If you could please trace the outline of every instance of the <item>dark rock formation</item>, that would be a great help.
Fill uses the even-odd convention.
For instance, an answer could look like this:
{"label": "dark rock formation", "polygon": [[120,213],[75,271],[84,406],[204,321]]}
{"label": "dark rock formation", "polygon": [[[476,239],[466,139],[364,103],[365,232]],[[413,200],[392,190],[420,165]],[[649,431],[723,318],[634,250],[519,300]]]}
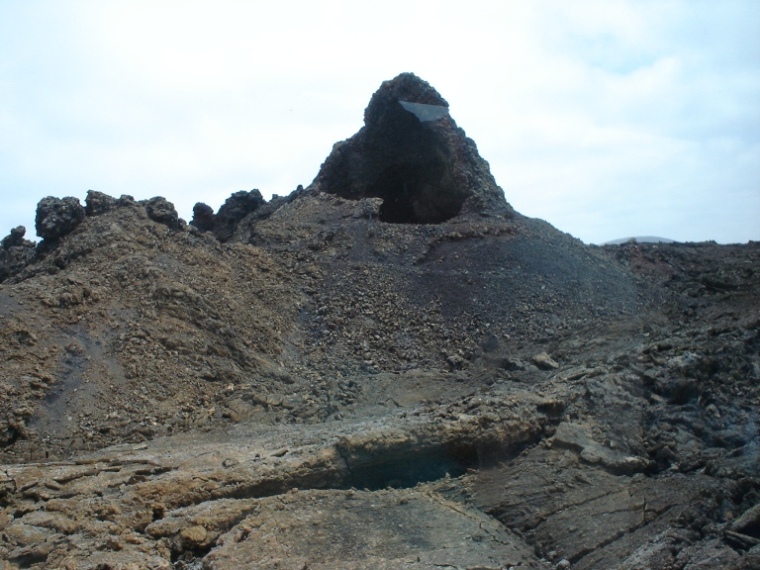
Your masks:
{"label": "dark rock formation", "polygon": [[218,240],[222,242],[228,241],[232,237],[237,223],[260,207],[265,202],[259,190],[255,189],[249,191],[240,191],[232,194],[220,208],[215,217],[214,233]]}
{"label": "dark rock formation", "polygon": [[147,201],[146,206],[147,213],[150,219],[163,224],[172,229],[180,229],[183,225],[173,204],[169,201],[162,197],[155,197]]}
{"label": "dark rock formation", "polygon": [[72,232],[85,218],[85,209],[81,205],[78,199],[73,197],[66,197],[61,199],[53,197],[46,197],[39,202],[36,213],[35,226],[38,235],[45,240],[56,240]]}
{"label": "dark rock formation", "polygon": [[199,231],[213,231],[215,222],[215,215],[212,208],[206,204],[199,202],[194,205],[193,210],[193,217],[189,225],[196,227]]}
{"label": "dark rock formation", "polygon": [[0,247],[7,250],[8,249],[15,246],[21,246],[24,242],[24,236],[26,232],[26,228],[23,226],[18,226],[11,230],[9,235],[2,239],[0,243]]}
{"label": "dark rock formation", "polygon": [[396,223],[439,223],[466,212],[473,212],[509,215],[512,211],[492,176],[487,162],[479,156],[476,146],[455,123],[448,113],[448,104],[429,84],[410,73],[403,73],[392,80],[384,82],[373,96],[365,112],[365,126],[353,137],[334,146],[313,184],[315,189],[349,199],[376,197],[384,199],[379,214],[381,221]]}
{"label": "dark rock formation", "polygon": [[23,239],[26,231],[25,226],[19,226],[12,229],[9,235],[2,239],[0,243],[0,282],[21,271],[35,256],[35,244],[29,240]]}
{"label": "dark rock formation", "polygon": [[93,190],[88,190],[85,200],[85,211],[87,216],[94,216],[102,214],[114,208],[118,205],[118,200],[104,193]]}

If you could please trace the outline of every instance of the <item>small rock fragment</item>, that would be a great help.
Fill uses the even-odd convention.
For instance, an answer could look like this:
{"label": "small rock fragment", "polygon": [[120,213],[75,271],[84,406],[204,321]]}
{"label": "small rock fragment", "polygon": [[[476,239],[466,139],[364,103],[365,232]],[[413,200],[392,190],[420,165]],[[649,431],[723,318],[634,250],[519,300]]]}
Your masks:
{"label": "small rock fragment", "polygon": [[207,537],[208,533],[205,527],[198,525],[183,528],[180,534],[184,541],[190,546],[198,546],[203,545]]}
{"label": "small rock fragment", "polygon": [[550,357],[546,352],[542,352],[533,356],[531,360],[539,369],[544,370],[553,370],[559,368],[559,364]]}

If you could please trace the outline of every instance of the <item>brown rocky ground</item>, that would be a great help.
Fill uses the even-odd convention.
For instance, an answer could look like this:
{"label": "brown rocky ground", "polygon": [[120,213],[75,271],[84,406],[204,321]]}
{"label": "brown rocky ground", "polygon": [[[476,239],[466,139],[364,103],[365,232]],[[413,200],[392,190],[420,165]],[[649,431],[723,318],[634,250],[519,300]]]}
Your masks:
{"label": "brown rocky ground", "polygon": [[[312,186],[264,204],[257,192],[235,194],[217,214],[197,207],[194,226],[186,226],[162,198],[142,202],[90,192],[82,215],[73,202],[50,200],[37,210],[44,241],[35,247],[16,232],[3,241],[0,272],[0,553],[4,568],[158,569],[559,568],[760,568],[760,273],[760,244],[634,244],[591,248],[538,220],[523,218],[505,202],[473,144],[441,110],[446,102],[425,83],[403,75],[381,87],[368,108],[365,129],[335,148]],[[398,100],[422,104],[411,111],[395,106]],[[436,183],[446,198],[436,206]],[[410,151],[397,141],[416,140]]]}

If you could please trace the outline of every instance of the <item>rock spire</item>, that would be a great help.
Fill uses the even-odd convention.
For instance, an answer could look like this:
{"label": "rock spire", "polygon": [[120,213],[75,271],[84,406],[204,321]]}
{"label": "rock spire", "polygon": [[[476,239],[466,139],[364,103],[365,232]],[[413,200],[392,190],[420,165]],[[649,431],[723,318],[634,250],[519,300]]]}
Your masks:
{"label": "rock spire", "polygon": [[440,223],[464,213],[509,215],[513,212],[490,172],[489,165],[478,153],[475,143],[458,127],[448,111],[448,103],[432,86],[412,73],[402,73],[394,79],[384,82],[373,95],[364,115],[364,127],[352,137],[335,145],[311,187],[349,199],[376,197],[384,200],[378,214],[382,221],[398,223]]}

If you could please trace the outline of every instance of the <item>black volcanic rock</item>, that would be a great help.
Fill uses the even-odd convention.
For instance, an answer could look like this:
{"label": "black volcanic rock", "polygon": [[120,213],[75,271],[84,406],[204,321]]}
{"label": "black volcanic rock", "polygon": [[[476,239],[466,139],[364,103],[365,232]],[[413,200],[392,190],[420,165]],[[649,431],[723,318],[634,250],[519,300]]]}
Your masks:
{"label": "black volcanic rock", "polygon": [[72,197],[66,197],[61,199],[53,197],[46,197],[39,202],[36,213],[35,223],[37,234],[45,240],[55,240],[72,232],[85,218],[85,208],[81,206],[79,199]]}
{"label": "black volcanic rock", "polygon": [[215,216],[212,208],[206,204],[199,202],[194,205],[193,210],[193,217],[189,224],[201,231],[213,231],[215,222]]}
{"label": "black volcanic rock", "polygon": [[2,239],[2,242],[0,242],[0,246],[4,249],[8,249],[15,246],[21,246],[24,242],[24,236],[27,229],[23,226],[18,226],[11,230],[9,235]]}
{"label": "black volcanic rock", "polygon": [[19,226],[12,229],[9,235],[2,239],[0,243],[0,282],[21,271],[35,256],[35,244],[29,240],[23,239],[26,231],[25,226]]}
{"label": "black volcanic rock", "polygon": [[376,197],[384,199],[379,214],[381,221],[400,223],[439,223],[466,212],[490,213],[510,216],[512,210],[490,172],[488,163],[479,156],[475,143],[465,135],[448,113],[448,104],[432,86],[411,73],[403,73],[392,80],[384,82],[371,99],[365,113],[365,126],[351,138],[335,145],[312,185],[317,190],[349,199]]}
{"label": "black volcanic rock", "polygon": [[118,205],[118,200],[104,193],[93,190],[88,190],[85,200],[85,211],[88,216],[93,216],[102,214],[114,208]]}
{"label": "black volcanic rock", "polygon": [[260,207],[265,202],[259,190],[255,189],[249,191],[240,191],[232,194],[220,208],[215,217],[214,229],[214,233],[218,240],[224,242],[230,239],[233,235],[236,224],[248,215]]}
{"label": "black volcanic rock", "polygon": [[180,222],[177,211],[171,202],[162,197],[155,197],[147,201],[146,206],[147,213],[150,219],[163,224],[173,229],[180,229],[184,222]]}

